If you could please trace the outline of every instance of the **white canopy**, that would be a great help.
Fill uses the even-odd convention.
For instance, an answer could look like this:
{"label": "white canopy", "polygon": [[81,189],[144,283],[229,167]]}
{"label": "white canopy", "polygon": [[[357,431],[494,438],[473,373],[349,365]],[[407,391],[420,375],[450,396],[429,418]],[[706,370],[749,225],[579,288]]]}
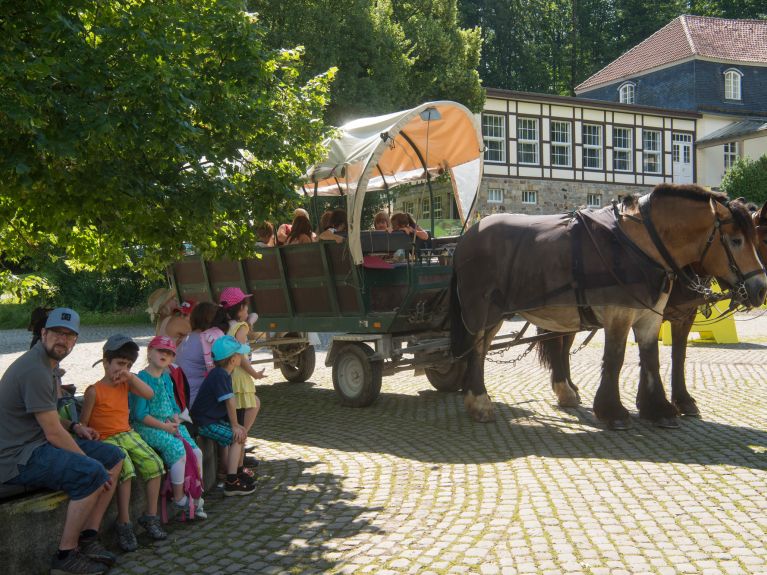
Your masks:
{"label": "white canopy", "polygon": [[309,195],[344,195],[347,199],[350,250],[355,263],[362,264],[362,253],[359,238],[363,202],[366,191],[379,191],[410,182],[426,180],[426,169],[432,178],[449,171],[457,207],[462,221],[468,217],[481,180],[483,143],[480,127],[474,115],[463,105],[449,101],[438,101],[423,104],[413,109],[381,116],[355,120],[341,127],[337,138],[327,141],[328,155],[325,160],[309,169],[305,176],[304,192]]}

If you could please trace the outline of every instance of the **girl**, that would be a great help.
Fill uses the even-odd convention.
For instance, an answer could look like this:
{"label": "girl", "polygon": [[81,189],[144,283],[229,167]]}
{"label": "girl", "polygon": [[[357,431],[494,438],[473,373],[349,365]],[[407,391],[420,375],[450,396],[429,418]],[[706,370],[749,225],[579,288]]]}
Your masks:
{"label": "girl", "polygon": [[214,303],[210,302],[201,302],[195,306],[191,313],[190,320],[191,332],[184,341],[177,357],[177,363],[183,371],[188,381],[189,388],[188,403],[189,408],[193,405],[200,387],[207,373],[213,366],[210,351],[213,341],[224,334],[224,330],[228,330],[228,326],[223,309]]}
{"label": "girl", "polygon": [[311,224],[308,218],[302,214],[297,214],[291,225],[291,230],[286,241],[286,245],[310,243],[312,242],[312,233]]}
{"label": "girl", "polygon": [[387,212],[382,210],[376,213],[374,217],[374,229],[378,231],[391,231],[391,224],[389,216]]}
{"label": "girl", "polygon": [[[172,339],[166,336],[156,336],[150,342],[148,348],[148,366],[138,373],[138,377],[152,388],[154,395],[150,400],[131,393],[129,397],[130,417],[134,429],[160,456],[168,468],[173,491],[174,504],[180,509],[187,509],[188,501],[183,489],[185,475],[186,455],[182,438],[191,445],[197,459],[196,463],[202,477],[202,453],[179,418],[180,410],[174,399],[173,386],[167,370],[175,358],[176,346]],[[196,503],[195,517],[204,518],[208,517],[203,508],[203,501],[201,497]]]}
{"label": "girl", "polygon": [[[238,422],[247,430],[251,429],[257,417],[260,407],[260,402],[256,394],[254,379],[264,378],[264,370],[258,371],[254,370],[247,355],[240,353],[240,360],[231,375],[233,388],[235,396]],[[248,300],[251,296],[246,294],[236,287],[231,287],[223,290],[220,296],[220,303],[226,313],[229,320],[229,326],[228,335],[233,337],[241,344],[246,344],[249,331],[257,318],[254,314],[249,318]],[[242,450],[237,471],[238,475],[245,473],[252,476],[252,471],[243,468],[244,452]]]}
{"label": "girl", "polygon": [[416,238],[424,241],[429,239],[429,234],[418,225],[409,213],[400,212],[402,213],[396,213],[391,216],[391,223],[392,231],[401,231],[410,235],[414,234]]}

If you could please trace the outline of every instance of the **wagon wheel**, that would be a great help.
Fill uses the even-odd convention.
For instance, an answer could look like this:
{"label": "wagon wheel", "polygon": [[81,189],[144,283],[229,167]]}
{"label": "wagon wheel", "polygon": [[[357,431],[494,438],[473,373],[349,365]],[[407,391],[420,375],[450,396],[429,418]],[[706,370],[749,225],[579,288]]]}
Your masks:
{"label": "wagon wheel", "polygon": [[361,343],[353,342],[345,345],[338,352],[333,363],[332,374],[334,389],[341,399],[342,404],[351,407],[365,407],[373,403],[380,393],[382,378],[382,368],[381,361],[371,361],[370,357],[375,353],[369,346]]}
{"label": "wagon wheel", "polygon": [[436,367],[425,368],[425,373],[428,380],[435,389],[441,392],[455,392],[461,389],[467,366],[466,360],[459,360]]}
{"label": "wagon wheel", "polygon": [[[273,352],[274,359],[280,362],[279,367],[283,376],[288,382],[295,383],[302,383],[307,381],[312,375],[314,371],[316,362],[315,351],[314,347],[310,345],[300,344],[281,346]],[[298,350],[305,345],[305,347],[299,352]]]}

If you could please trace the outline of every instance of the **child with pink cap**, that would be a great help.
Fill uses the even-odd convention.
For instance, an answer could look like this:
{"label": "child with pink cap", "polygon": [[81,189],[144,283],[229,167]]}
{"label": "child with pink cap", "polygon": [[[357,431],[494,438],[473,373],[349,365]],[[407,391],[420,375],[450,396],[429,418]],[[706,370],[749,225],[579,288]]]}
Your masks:
{"label": "child with pink cap", "polygon": [[[240,354],[240,361],[231,374],[233,390],[235,395],[238,422],[248,431],[254,424],[260,408],[260,402],[256,394],[255,379],[260,379],[264,377],[264,370],[256,371],[251,364],[249,356],[244,354]],[[257,314],[248,314],[248,308],[250,295],[245,294],[242,290],[236,287],[228,287],[221,292],[219,300],[229,320],[229,329],[227,335],[234,337],[240,344],[246,344],[249,331],[257,318]],[[251,470],[243,468],[244,451],[240,459],[238,473],[252,474]]]}

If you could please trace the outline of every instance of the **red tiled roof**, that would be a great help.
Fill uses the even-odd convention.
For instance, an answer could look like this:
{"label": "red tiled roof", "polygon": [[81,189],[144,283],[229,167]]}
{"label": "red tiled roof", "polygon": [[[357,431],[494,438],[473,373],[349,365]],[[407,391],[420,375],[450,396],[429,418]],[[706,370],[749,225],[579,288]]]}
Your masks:
{"label": "red tiled roof", "polygon": [[600,85],[617,81],[677,61],[696,56],[724,60],[767,64],[767,20],[737,20],[685,15],[677,18],[590,77],[575,88],[576,93]]}

